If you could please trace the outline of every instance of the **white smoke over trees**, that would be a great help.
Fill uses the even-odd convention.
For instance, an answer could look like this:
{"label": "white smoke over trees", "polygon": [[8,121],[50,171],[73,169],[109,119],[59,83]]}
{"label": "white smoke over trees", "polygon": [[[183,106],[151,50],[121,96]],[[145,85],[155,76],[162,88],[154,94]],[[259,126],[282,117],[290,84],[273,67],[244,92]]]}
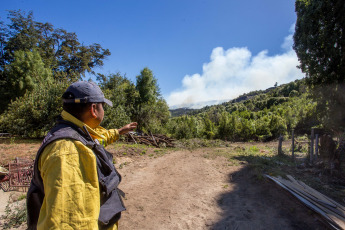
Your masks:
{"label": "white smoke over trees", "polygon": [[194,104],[194,108],[207,105],[206,103],[212,101],[212,103],[230,100],[242,94],[255,90],[262,90],[273,86],[277,82],[280,84],[287,83],[304,77],[303,73],[297,67],[299,64],[296,54],[292,48],[293,41],[292,36],[294,25],[290,30],[291,34],[285,37],[282,47],[285,51],[281,54],[270,56],[267,50],[263,50],[254,56],[247,47],[234,47],[226,50],[222,47],[217,47],[213,49],[210,58],[210,62],[203,64],[203,68],[202,74],[197,73],[192,75],[186,75],[182,81],[182,88],[173,92],[168,96],[167,101],[170,107],[187,107]]}

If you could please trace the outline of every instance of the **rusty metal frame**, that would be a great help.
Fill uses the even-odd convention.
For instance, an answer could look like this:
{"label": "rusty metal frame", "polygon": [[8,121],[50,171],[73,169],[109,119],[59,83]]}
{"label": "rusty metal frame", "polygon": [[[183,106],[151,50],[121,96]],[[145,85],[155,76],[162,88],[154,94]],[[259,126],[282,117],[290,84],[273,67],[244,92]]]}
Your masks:
{"label": "rusty metal frame", "polygon": [[11,162],[7,165],[8,171],[7,175],[3,176],[0,180],[0,188],[4,190],[5,191],[15,190],[19,188],[26,188],[30,186],[31,181],[33,173],[33,166],[34,162],[32,159],[24,158],[17,158],[12,162]]}

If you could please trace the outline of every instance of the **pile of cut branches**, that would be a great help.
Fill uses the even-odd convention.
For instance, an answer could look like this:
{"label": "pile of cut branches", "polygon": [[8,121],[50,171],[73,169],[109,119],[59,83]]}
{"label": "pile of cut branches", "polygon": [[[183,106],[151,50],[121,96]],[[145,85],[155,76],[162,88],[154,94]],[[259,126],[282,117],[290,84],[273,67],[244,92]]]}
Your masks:
{"label": "pile of cut branches", "polygon": [[131,132],[126,134],[125,139],[127,142],[131,142],[137,144],[142,144],[154,146],[159,148],[160,147],[175,147],[174,143],[172,143],[176,140],[161,134],[151,134],[153,133],[148,134],[144,133],[139,133]]}

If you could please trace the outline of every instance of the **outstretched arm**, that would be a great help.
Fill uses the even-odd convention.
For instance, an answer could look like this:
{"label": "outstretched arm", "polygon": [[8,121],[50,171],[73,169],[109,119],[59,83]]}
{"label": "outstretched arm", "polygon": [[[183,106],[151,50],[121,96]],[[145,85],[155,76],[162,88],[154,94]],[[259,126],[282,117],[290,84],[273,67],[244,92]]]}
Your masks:
{"label": "outstretched arm", "polygon": [[128,124],[119,129],[118,130],[119,134],[122,135],[127,133],[133,130],[137,127],[137,122],[133,122],[133,123]]}

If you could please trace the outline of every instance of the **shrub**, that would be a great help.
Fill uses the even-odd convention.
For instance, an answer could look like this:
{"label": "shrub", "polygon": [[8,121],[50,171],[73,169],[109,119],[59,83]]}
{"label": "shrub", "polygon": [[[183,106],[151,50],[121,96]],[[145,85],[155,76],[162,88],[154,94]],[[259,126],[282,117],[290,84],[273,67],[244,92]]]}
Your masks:
{"label": "shrub", "polygon": [[61,96],[68,86],[66,82],[55,81],[55,82],[51,84],[46,82],[40,83],[39,87],[34,88],[33,91],[28,92],[22,97],[18,98],[14,101],[12,101],[8,108],[0,117],[0,131],[22,136],[35,138],[42,137],[49,131],[58,116],[62,110],[62,105]]}

